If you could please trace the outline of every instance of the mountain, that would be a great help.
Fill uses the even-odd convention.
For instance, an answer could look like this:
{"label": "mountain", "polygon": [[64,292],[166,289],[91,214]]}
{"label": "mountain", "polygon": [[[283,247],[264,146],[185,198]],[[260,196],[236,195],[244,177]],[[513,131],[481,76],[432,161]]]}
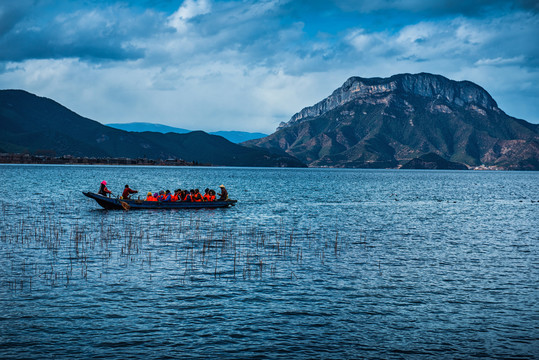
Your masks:
{"label": "mountain", "polygon": [[452,162],[448,161],[440,156],[434,153],[428,153],[412,160],[403,165],[400,169],[423,169],[456,170],[466,170],[469,168],[465,165],[460,163]]}
{"label": "mountain", "polygon": [[287,154],[274,154],[262,149],[249,148],[230,142],[224,138],[199,131],[186,134],[147,132],[142,133],[128,132],[112,128],[81,116],[52,100],[34,95],[21,90],[0,90],[0,149],[9,153],[24,152],[38,154],[71,155],[79,157],[120,157],[158,159],[179,158],[189,161],[227,166],[304,166],[301,162]]}
{"label": "mountain", "polygon": [[221,136],[234,143],[240,143],[251,140],[262,138],[268,135],[263,133],[255,132],[230,131],[218,131],[209,133],[213,135]]}
{"label": "mountain", "polygon": [[107,126],[117,129],[134,132],[143,132],[148,131],[152,132],[167,133],[171,132],[181,134],[189,133],[191,130],[164,125],[144,122],[133,122],[129,123],[114,123],[104,124]]}
{"label": "mountain", "polygon": [[483,88],[469,81],[454,81],[439,75],[422,73],[394,75],[388,78],[370,78],[352,77],[325,99],[314,105],[303,109],[286,123],[281,123],[276,132],[264,138],[242,143],[248,146],[262,147],[279,154],[287,153],[312,166],[381,168],[396,167],[428,153],[434,153],[447,160],[473,166],[485,165],[508,169],[539,169],[536,165],[539,158],[539,126],[507,115],[499,108],[494,100]]}
{"label": "mountain", "polygon": [[[191,132],[192,130],[183,129],[160,124],[156,124],[143,122],[133,122],[131,123],[114,123],[106,124],[107,126],[127,131],[138,132],[152,131],[153,132],[168,133],[170,132],[182,134]],[[265,137],[267,134],[260,133],[254,132],[256,133],[237,131],[218,131],[208,133],[214,135],[221,136],[233,143],[239,143],[254,139]]]}

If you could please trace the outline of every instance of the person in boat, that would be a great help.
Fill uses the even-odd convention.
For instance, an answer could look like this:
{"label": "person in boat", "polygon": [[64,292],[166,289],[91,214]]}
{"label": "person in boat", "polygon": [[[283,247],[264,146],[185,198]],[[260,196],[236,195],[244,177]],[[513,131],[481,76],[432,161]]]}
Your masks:
{"label": "person in boat", "polygon": [[210,201],[210,196],[209,192],[210,192],[209,188],[206,188],[205,190],[205,194],[203,196],[203,201],[207,202]]}
{"label": "person in boat", "polygon": [[190,194],[187,190],[183,190],[181,194],[181,201],[184,202],[191,202],[191,199]]}
{"label": "person in boat", "polygon": [[211,189],[209,191],[210,198],[209,196],[209,201],[211,202],[216,201],[216,194],[215,190]]}
{"label": "person in boat", "polygon": [[159,194],[157,198],[158,201],[163,201],[164,199],[165,192],[162,189],[161,191],[160,189]]}
{"label": "person in boat", "polygon": [[147,196],[145,200],[146,201],[157,201],[157,199],[153,196],[151,192],[148,192]]}
{"label": "person in boat", "polygon": [[202,202],[204,201],[202,195],[200,193],[199,189],[195,189],[194,191],[194,195],[193,200],[195,202]]}
{"label": "person in boat", "polygon": [[137,191],[132,189],[126,184],[123,191],[122,196],[123,199],[129,199],[131,194],[134,194],[139,192]]}
{"label": "person in boat", "polygon": [[181,190],[179,189],[177,189],[175,190],[173,195],[171,195],[171,200],[172,202],[176,202],[179,201],[179,197]]}
{"label": "person in boat", "polygon": [[170,190],[166,190],[165,195],[164,193],[163,200],[161,201],[166,202],[171,202],[171,194]]}
{"label": "person in boat", "polygon": [[100,190],[99,188],[98,194],[105,196],[110,196],[107,194],[112,194],[112,192],[106,187],[107,183],[105,180],[103,180],[100,185]]}
{"label": "person in boat", "polygon": [[224,185],[220,185],[219,187],[221,191],[222,192],[218,194],[219,196],[218,202],[219,201],[227,201],[228,199],[228,193]]}

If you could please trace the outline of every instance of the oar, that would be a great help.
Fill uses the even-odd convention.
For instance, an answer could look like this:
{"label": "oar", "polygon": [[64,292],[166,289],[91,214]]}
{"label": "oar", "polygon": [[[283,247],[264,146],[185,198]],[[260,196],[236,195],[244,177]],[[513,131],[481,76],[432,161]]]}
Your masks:
{"label": "oar", "polygon": [[[130,209],[130,205],[125,202],[120,200],[119,196],[116,196],[122,207],[125,211],[128,211]],[[111,193],[111,196],[113,196],[115,195]]]}
{"label": "oar", "polygon": [[128,211],[130,209],[130,205],[123,201],[119,200],[124,210]]}

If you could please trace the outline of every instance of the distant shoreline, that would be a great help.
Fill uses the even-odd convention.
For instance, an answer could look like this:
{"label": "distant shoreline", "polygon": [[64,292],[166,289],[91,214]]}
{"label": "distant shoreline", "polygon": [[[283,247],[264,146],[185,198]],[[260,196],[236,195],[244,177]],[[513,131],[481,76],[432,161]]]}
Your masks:
{"label": "distant shoreline", "polygon": [[67,155],[55,157],[39,155],[2,153],[0,156],[0,164],[40,164],[63,165],[130,165],[153,166],[212,166],[212,164],[205,164],[195,161],[189,162],[182,159],[175,159],[157,160],[142,158],[109,158],[87,157],[78,157]]}
{"label": "distant shoreline", "polygon": [[[200,163],[196,161],[189,162],[182,159],[177,159],[155,160],[143,158],[108,158],[86,157],[78,157],[67,155],[56,157],[41,155],[22,154],[18,153],[14,154],[10,153],[0,153],[0,164],[29,164],[40,165],[89,165],[142,166],[201,166],[210,167],[215,165],[207,163]],[[520,171],[494,166],[479,165],[481,166],[469,167],[468,170],[483,171]],[[337,169],[342,167],[330,167],[324,166],[316,168],[332,168]],[[425,170],[451,170],[449,169],[422,169]],[[400,170],[400,166],[393,168],[386,168],[389,169]]]}

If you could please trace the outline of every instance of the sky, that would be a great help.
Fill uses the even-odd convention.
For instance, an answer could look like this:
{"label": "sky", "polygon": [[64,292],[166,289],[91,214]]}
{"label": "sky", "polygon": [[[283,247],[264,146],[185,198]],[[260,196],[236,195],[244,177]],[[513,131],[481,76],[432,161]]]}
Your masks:
{"label": "sky", "polygon": [[104,123],[148,122],[204,131],[232,130],[273,133],[278,125],[305,107],[310,106],[328,96],[351,76],[370,77],[387,77],[395,74],[427,72],[442,75],[454,80],[470,80],[485,88],[507,114],[539,124],[539,1],[463,0],[300,0],[296,1],[154,0],[125,1],[79,0],[1,0],[0,5],[0,89],[22,89],[54,100],[83,116]]}

